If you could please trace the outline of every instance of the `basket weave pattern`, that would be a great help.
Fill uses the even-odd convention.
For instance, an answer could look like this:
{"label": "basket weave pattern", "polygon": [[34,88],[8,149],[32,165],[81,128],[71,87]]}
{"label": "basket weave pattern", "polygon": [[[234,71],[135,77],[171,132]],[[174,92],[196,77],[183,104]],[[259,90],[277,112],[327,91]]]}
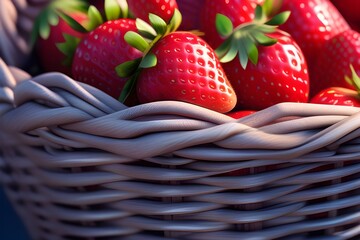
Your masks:
{"label": "basket weave pattern", "polygon": [[58,73],[48,73],[31,78],[24,73],[1,62],[0,67],[0,96],[1,178],[8,196],[25,223],[33,239],[211,239],[356,239],[360,232],[360,155],[359,146],[360,108],[289,103],[279,104],[239,120],[196,106],[179,102],[157,102],[128,108],[102,92]]}

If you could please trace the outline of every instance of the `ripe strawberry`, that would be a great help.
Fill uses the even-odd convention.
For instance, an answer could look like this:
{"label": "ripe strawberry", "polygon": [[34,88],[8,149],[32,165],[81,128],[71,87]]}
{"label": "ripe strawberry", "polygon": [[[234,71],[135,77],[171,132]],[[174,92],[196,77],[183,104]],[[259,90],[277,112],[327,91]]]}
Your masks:
{"label": "ripe strawberry", "polygon": [[248,109],[262,109],[281,102],[307,102],[309,91],[309,78],[307,70],[307,65],[305,59],[301,50],[292,37],[284,32],[279,31],[267,35],[277,40],[277,43],[271,46],[259,46],[259,56],[257,64],[248,64],[244,70],[237,59],[223,64],[225,70],[234,88],[238,98],[238,107]]}
{"label": "ripe strawberry", "polygon": [[221,112],[228,112],[235,106],[236,100],[235,94],[223,71],[221,65],[212,49],[205,41],[193,34],[188,32],[175,32],[167,35],[157,43],[151,51],[157,58],[158,63],[155,67],[144,69],[140,74],[138,79],[137,92],[139,100],[144,103],[161,100],[179,100],[189,102]]}
{"label": "ripe strawberry", "polygon": [[[253,21],[247,24],[241,25],[234,29],[231,25],[231,21],[224,16],[218,14],[217,23],[219,33],[227,39],[224,42],[216,51],[219,56],[228,77],[235,90],[238,100],[237,108],[259,110],[281,102],[289,101],[294,102],[307,102],[309,90],[309,79],[306,61],[300,48],[291,36],[285,32],[278,30],[277,27],[285,21],[289,15],[289,12],[284,12],[277,15],[270,19],[267,16],[268,10],[265,9],[266,5],[256,7],[256,15]],[[252,64],[247,64],[249,59]]]}
{"label": "ripe strawberry", "polygon": [[317,53],[319,54],[317,61],[314,65],[314,69],[311,81],[311,95],[313,96],[323,89],[334,86],[339,87],[352,88],[354,87],[350,85],[344,80],[344,76],[352,74],[348,66],[351,65],[355,68],[358,74],[360,74],[360,33],[350,29],[336,35],[326,42],[324,44],[321,51]]}
{"label": "ripe strawberry", "polygon": [[83,33],[78,32],[71,28],[66,21],[58,16],[58,11],[63,11],[70,15],[74,19],[81,24],[86,25],[88,20],[87,14],[84,12],[88,6],[77,0],[75,1],[65,1],[56,0],[49,3],[47,7],[43,9],[35,21],[33,32],[32,40],[35,44],[35,51],[40,65],[45,72],[55,71],[65,73],[63,74],[71,75],[71,68],[65,62],[66,57],[64,53],[61,52],[57,46],[57,44],[65,41],[67,36],[72,36],[79,39],[83,38]]}
{"label": "ripe strawberry", "polygon": [[[133,46],[144,52],[144,57],[139,61],[133,61],[120,65],[117,70],[121,76],[132,76],[125,89],[129,89],[136,88],[137,96],[141,103],[166,100],[171,100],[182,101],[194,104],[223,113],[228,112],[236,105],[236,96],[213,49],[201,38],[191,32],[179,31],[175,31],[179,26],[181,22],[181,16],[179,11],[175,10],[173,17],[168,25],[157,16],[150,14],[150,22],[153,27],[149,32],[156,32],[150,43],[142,36],[133,32],[129,32],[125,35],[125,39]],[[147,37],[151,34],[144,34],[144,29],[140,32]],[[126,68],[133,69],[129,71]]]}
{"label": "ripe strawberry", "polygon": [[356,90],[346,88],[342,87],[330,87],[325,89],[321,91],[310,100],[311,103],[323,104],[336,105],[340,105],[360,107],[360,79],[352,65],[351,67],[352,78],[346,76],[344,80],[350,83],[349,84],[353,85]]}
{"label": "ripe strawberry", "polygon": [[128,79],[126,78],[120,78],[115,71],[116,66],[124,62],[135,59],[141,56],[141,52],[127,44],[124,39],[125,33],[129,31],[137,31],[134,19],[119,19],[105,22],[85,36],[78,46],[73,59],[72,70],[72,74],[74,79],[94,86],[107,93],[111,96],[115,98],[119,97],[123,87]]}
{"label": "ripe strawberry", "polygon": [[332,37],[350,28],[347,22],[335,7],[329,0],[284,0],[281,10],[287,10],[291,11],[291,15],[286,23],[283,24],[280,28],[290,33],[295,40],[299,45],[303,51],[309,67],[311,71],[318,54],[319,54],[324,43]]}
{"label": "ripe strawberry", "polygon": [[358,26],[360,27],[360,1],[358,0],[331,0],[331,1],[340,12],[343,16],[348,22]]}
{"label": "ripe strawberry", "polygon": [[[106,18],[105,23],[100,12],[93,5],[89,9],[89,21],[90,25],[87,29],[77,24],[68,16],[63,14],[62,17],[68,21],[73,27],[82,32],[86,32],[80,43],[76,44],[76,49],[72,59],[72,75],[75,80],[83,82],[93,86],[105,92],[115,98],[119,98],[121,92],[125,84],[128,79],[119,77],[115,71],[116,66],[124,62],[135,59],[142,56],[141,52],[127,44],[124,39],[125,33],[129,31],[137,31],[135,20],[126,18],[127,10],[118,5],[117,0],[105,0],[104,11]],[[65,53],[68,47],[74,48],[73,41],[68,41],[59,46]]]}
{"label": "ripe strawberry", "polygon": [[210,0],[205,0],[202,10],[200,14],[200,31],[204,32],[203,38],[209,43],[211,47],[216,48],[225,40],[217,31],[216,26],[216,18],[217,14],[221,14],[227,16],[231,21],[234,27],[236,27],[243,23],[251,21],[254,17],[254,13],[255,5],[248,0],[220,0],[216,1]]}
{"label": "ripe strawberry", "polygon": [[176,0],[127,0],[129,7],[130,11],[134,14],[134,16],[148,22],[148,19],[149,13],[155,14],[156,15],[163,19],[165,22],[169,22],[174,13],[174,10],[178,8],[178,6]]}

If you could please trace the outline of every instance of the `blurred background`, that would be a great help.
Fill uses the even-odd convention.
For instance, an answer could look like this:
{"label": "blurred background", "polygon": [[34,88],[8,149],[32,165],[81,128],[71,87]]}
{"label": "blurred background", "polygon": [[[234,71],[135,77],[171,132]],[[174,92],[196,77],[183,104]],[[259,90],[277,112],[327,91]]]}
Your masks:
{"label": "blurred background", "polygon": [[0,187],[0,239],[3,240],[30,240],[22,223],[16,213],[7,199],[5,194],[1,186]]}

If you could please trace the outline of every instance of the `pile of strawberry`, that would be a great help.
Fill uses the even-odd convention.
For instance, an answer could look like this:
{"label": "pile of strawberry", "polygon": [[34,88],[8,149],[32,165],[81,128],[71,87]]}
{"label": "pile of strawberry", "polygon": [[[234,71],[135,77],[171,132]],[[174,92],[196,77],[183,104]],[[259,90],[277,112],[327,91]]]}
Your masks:
{"label": "pile of strawberry", "polygon": [[58,71],[68,75],[77,80],[94,86],[100,89],[130,106],[153,101],[172,100],[184,101],[224,113],[242,110],[256,111],[281,102],[306,102],[360,106],[360,98],[358,92],[360,88],[360,33],[356,30],[360,28],[360,1],[356,0],[160,0],[76,0],[69,1],[54,0],[40,15],[35,23],[33,39],[37,55],[43,71]]}

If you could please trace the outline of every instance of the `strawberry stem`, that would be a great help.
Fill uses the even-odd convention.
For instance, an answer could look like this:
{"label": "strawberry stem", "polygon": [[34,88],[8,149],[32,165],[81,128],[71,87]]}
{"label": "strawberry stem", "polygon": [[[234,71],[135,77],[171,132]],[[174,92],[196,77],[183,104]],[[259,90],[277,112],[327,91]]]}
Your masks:
{"label": "strawberry stem", "polygon": [[[215,51],[221,62],[224,63],[229,62],[235,59],[236,55],[238,55],[241,66],[245,69],[249,60],[254,64],[257,64],[259,52],[258,51],[258,45],[266,46],[270,46],[276,43],[277,39],[272,38],[266,35],[266,34],[275,32],[278,26],[286,22],[290,14],[289,11],[282,12],[269,19],[267,12],[271,11],[268,10],[263,6],[258,5],[255,9],[255,17],[252,22],[244,23],[233,29],[232,23],[230,19],[223,15],[217,13],[216,20],[216,24],[217,30],[221,36],[225,37],[226,39]],[[268,5],[264,4],[268,9]]]}
{"label": "strawberry stem", "polygon": [[125,34],[124,38],[127,43],[133,47],[143,52],[143,57],[132,61],[128,61],[121,64],[116,67],[117,74],[121,77],[131,77],[126,83],[119,97],[119,101],[124,102],[133,90],[136,83],[138,77],[142,69],[147,68],[155,67],[157,63],[156,55],[150,52],[154,45],[161,39],[166,35],[177,30],[181,23],[182,18],[181,13],[176,8],[173,15],[168,25],[163,19],[155,15],[150,13],[149,16],[150,24],[147,23],[140,19],[136,19],[136,26],[139,33],[133,31],[129,31]]}

